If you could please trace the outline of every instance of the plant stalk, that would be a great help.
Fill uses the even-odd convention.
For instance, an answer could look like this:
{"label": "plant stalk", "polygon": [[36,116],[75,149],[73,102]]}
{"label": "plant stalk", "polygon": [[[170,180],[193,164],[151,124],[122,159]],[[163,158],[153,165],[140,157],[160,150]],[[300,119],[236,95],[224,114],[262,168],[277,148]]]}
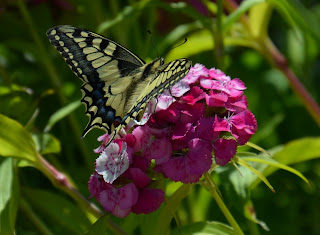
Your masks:
{"label": "plant stalk", "polygon": [[218,205],[220,209],[231,226],[233,227],[235,234],[242,235],[244,234],[234,218],[224,203],[217,190],[217,188],[208,172],[207,171],[204,175],[205,180],[202,183],[202,184],[207,191],[210,192]]}

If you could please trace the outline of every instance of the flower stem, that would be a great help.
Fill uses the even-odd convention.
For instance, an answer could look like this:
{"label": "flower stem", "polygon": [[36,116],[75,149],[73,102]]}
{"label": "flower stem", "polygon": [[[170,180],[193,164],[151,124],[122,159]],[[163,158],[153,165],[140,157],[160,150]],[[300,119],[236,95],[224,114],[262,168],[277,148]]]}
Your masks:
{"label": "flower stem", "polygon": [[220,196],[217,190],[217,188],[212,179],[209,173],[205,173],[204,176],[205,179],[203,183],[202,181],[202,184],[207,191],[210,192],[218,205],[220,209],[231,226],[233,227],[235,234],[243,235],[244,234],[239,226],[226,206]]}
{"label": "flower stem", "polygon": [[[256,50],[267,59],[270,64],[282,72],[286,77],[292,89],[295,93],[301,100],[303,104],[307,110],[313,118],[316,123],[320,126],[320,107],[318,103],[314,99],[304,86],[299,79],[290,68],[287,61],[285,57],[272,42],[267,35],[261,35],[258,39],[254,37],[250,40],[255,40],[254,43],[256,46]],[[238,8],[238,4],[233,0],[224,0],[224,5],[229,12],[233,12]],[[239,19],[245,27],[249,32],[248,25],[248,18],[244,15]]]}
{"label": "flower stem", "polygon": [[[77,190],[73,187],[71,182],[64,174],[60,172],[40,155],[38,155],[39,162],[38,160],[37,168],[48,177],[55,186],[63,191],[73,198],[84,211],[88,212],[98,220],[103,214],[100,209],[90,202]],[[123,230],[114,223],[114,222],[109,219],[108,224],[109,229],[115,233],[113,234],[125,234]]]}
{"label": "flower stem", "polygon": [[224,46],[223,37],[224,37],[222,27],[222,21],[223,7],[222,0],[218,0],[217,3],[217,7],[218,7],[215,25],[215,27],[213,27],[213,34],[215,46],[215,54],[218,65],[218,69],[219,68],[223,70],[225,69],[225,59],[224,54],[225,54],[224,50]]}
{"label": "flower stem", "polygon": [[274,66],[282,72],[287,78],[289,82],[291,87],[298,97],[300,98],[304,105],[307,110],[313,118],[318,125],[319,127],[320,125],[320,107],[304,86],[288,65],[287,61],[283,54],[279,51],[271,41],[268,37],[264,45],[269,53],[271,57],[274,62]]}

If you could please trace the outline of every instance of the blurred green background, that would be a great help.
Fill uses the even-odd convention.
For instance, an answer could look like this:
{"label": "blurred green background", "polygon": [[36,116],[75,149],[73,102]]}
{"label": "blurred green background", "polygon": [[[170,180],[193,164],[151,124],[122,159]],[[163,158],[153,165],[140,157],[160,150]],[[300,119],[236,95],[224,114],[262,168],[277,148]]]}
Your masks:
{"label": "blurred green background", "polygon": [[[90,175],[94,170],[94,160],[98,156],[91,151],[99,145],[96,138],[104,132],[95,129],[81,141],[80,136],[87,122],[83,106],[79,104],[81,82],[71,71],[46,37],[46,30],[57,25],[67,24],[97,32],[123,45],[148,62],[157,57],[156,51],[152,44],[147,28],[152,32],[154,42],[160,56],[164,56],[166,61],[185,57],[208,68],[217,67],[233,78],[239,78],[246,83],[246,93],[250,108],[258,120],[258,132],[249,140],[267,150],[301,138],[319,136],[319,127],[291,88],[287,78],[267,61],[264,55],[241,41],[245,31],[237,19],[233,21],[223,35],[217,36],[222,30],[216,27],[216,3],[209,1],[124,1],[108,0],[104,1],[66,0],[0,0],[0,113],[18,121],[31,132],[39,135],[39,143],[52,145],[51,150],[44,154],[47,160],[71,177],[85,197],[89,196],[87,185]],[[228,177],[219,177],[218,182],[226,203],[244,231],[249,234],[320,234],[320,170],[319,155],[312,160],[302,162],[292,165],[310,180],[311,188],[304,182],[293,174],[280,170],[271,175],[268,179],[276,191],[275,195],[262,183],[249,192],[257,214],[257,218],[265,222],[271,231],[267,232],[260,227],[248,222],[237,205],[238,197],[226,196],[229,184],[224,182]],[[320,72],[319,39],[302,26],[304,22],[298,22],[312,16],[319,28],[320,16],[320,2],[316,0],[288,1],[299,16],[286,15],[286,1],[255,1],[271,4],[270,16],[266,24],[268,34],[275,45],[287,59],[290,67],[316,101],[320,102]],[[30,191],[39,189],[55,193],[70,201],[67,196],[53,187],[50,182],[36,169],[28,167],[18,169],[21,196],[33,209],[34,214],[49,217],[42,220],[51,228],[54,234],[65,232],[63,224],[51,224],[56,220],[46,214],[32,197]],[[226,222],[219,209],[209,195],[198,188],[183,203],[178,214],[185,224],[200,220],[220,221]],[[22,205],[18,212],[16,228],[17,234],[37,234],[41,232],[33,227],[34,222],[29,212]],[[60,109],[72,103],[65,112],[70,114],[52,126],[47,127],[50,118]],[[46,126],[49,136],[47,141],[42,135]],[[200,207],[204,214],[198,217],[194,214]],[[172,50],[170,49],[183,42],[186,37],[188,42]],[[224,38],[223,44],[219,43],[219,38]],[[226,166],[226,171],[233,166]],[[229,15],[226,9],[223,14]]]}

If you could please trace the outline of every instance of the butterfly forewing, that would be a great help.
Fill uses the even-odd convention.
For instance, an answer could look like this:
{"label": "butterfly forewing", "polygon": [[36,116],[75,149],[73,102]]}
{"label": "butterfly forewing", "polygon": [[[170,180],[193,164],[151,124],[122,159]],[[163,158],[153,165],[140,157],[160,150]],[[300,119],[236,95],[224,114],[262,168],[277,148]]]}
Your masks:
{"label": "butterfly forewing", "polygon": [[[124,99],[123,95],[116,97],[110,94],[109,89],[111,87],[119,93],[126,90],[123,84],[130,84],[130,79],[128,79],[128,75],[145,64],[139,57],[120,45],[110,40],[92,32],[70,26],[58,26],[48,30],[47,35],[50,41],[61,54],[71,69],[84,83],[81,88],[83,96],[81,101],[85,104],[86,109],[86,113],[89,117],[89,122],[83,134],[83,136],[94,127],[98,127],[104,129],[110,134],[113,129],[113,121],[121,121],[123,114],[121,107],[125,106],[119,102],[114,102],[115,98],[120,101]],[[117,81],[122,78],[122,81]]]}
{"label": "butterfly forewing", "polygon": [[[172,86],[186,75],[190,69],[191,65],[191,61],[184,59],[177,60],[164,64],[162,59],[157,59],[147,65],[146,63],[136,55],[120,45],[102,36],[92,32],[70,26],[58,26],[48,30],[47,35],[50,41],[61,54],[73,72],[84,82],[81,88],[83,96],[81,100],[84,104],[86,108],[86,113],[89,117],[89,121],[87,126],[84,131],[83,136],[95,127],[101,128],[105,130],[110,134],[113,130],[113,137],[118,133],[120,129],[128,124],[130,120],[135,119],[141,110],[144,109],[147,103],[151,98],[159,96],[162,92]],[[119,125],[115,128],[114,124],[116,121]]]}

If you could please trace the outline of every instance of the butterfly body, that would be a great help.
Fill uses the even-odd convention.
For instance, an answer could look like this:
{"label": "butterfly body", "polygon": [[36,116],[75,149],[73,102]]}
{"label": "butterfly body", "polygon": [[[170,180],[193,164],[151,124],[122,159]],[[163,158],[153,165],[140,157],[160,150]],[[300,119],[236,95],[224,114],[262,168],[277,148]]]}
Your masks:
{"label": "butterfly body", "polygon": [[[47,31],[47,35],[51,43],[55,46],[71,69],[83,82],[81,89],[83,95],[81,100],[84,104],[86,109],[86,115],[89,116],[89,122],[83,133],[83,137],[93,128],[97,127],[106,130],[109,134],[114,131],[114,135],[131,120],[136,118],[141,110],[143,110],[150,99],[158,96],[177,82],[186,76],[191,66],[191,61],[186,59],[180,59],[165,64],[163,58],[159,58],[147,64],[137,56],[122,46],[102,36],[87,30],[81,29],[66,25],[51,28]],[[113,123],[118,123],[119,125],[115,127]]]}

